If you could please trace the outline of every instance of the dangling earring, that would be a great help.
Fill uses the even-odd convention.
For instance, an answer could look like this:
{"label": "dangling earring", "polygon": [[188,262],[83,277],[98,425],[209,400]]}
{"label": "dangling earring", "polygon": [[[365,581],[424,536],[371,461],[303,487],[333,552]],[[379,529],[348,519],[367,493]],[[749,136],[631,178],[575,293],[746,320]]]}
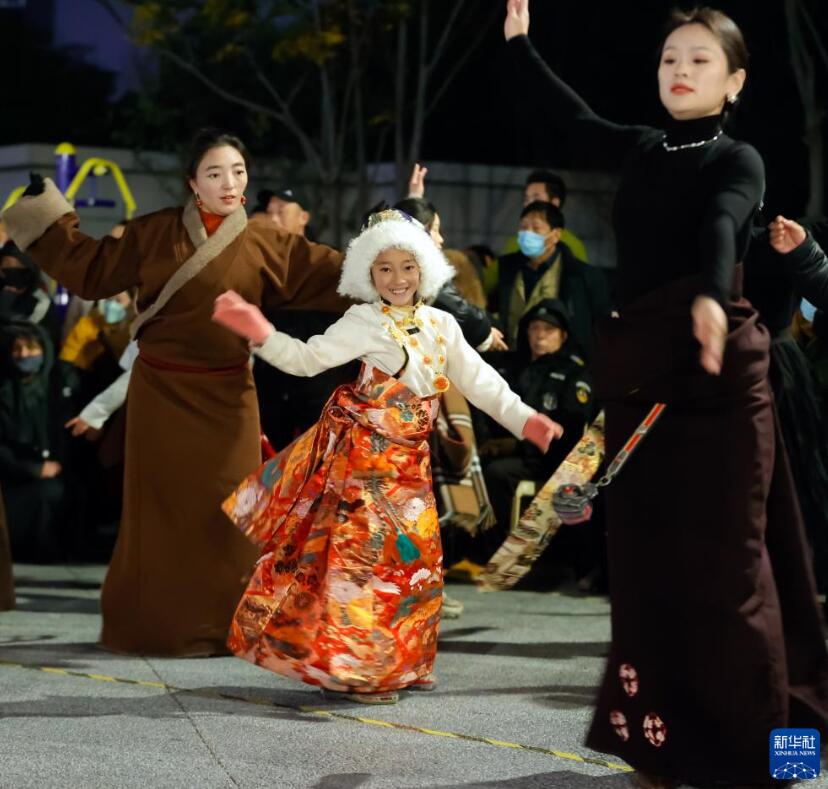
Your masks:
{"label": "dangling earring", "polygon": [[246,205],[247,201],[246,196],[244,195],[242,195],[240,201],[242,206]]}
{"label": "dangling earring", "polygon": [[197,192],[194,192],[195,202],[198,208],[202,208],[203,206],[203,202]]}

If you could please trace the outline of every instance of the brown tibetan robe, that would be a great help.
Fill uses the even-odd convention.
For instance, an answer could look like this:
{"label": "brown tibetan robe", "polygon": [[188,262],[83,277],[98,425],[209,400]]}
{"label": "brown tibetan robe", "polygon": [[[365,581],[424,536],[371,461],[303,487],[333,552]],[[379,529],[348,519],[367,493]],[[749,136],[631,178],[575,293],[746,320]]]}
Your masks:
{"label": "brown tibetan robe", "polygon": [[343,312],[349,304],[335,294],[342,256],[338,251],[280,231],[272,223],[250,221],[240,207],[209,238],[195,205],[166,209],[132,220],[122,238],[95,240],[78,231],[78,217],[49,180],[43,195],[23,198],[4,214],[9,233],[47,273],[80,297],[97,300],[137,286],[139,312],[149,309],[171,276],[197,252],[204,265],[138,332],[140,355],[133,368],[128,397],[124,507],[120,531],[102,591],[103,646],[119,652],[178,656],[227,653],[225,641],[232,616],[258,554],[223,514],[219,505],[260,462],[259,415],[247,342],[211,321],[214,298],[230,288],[255,305]]}

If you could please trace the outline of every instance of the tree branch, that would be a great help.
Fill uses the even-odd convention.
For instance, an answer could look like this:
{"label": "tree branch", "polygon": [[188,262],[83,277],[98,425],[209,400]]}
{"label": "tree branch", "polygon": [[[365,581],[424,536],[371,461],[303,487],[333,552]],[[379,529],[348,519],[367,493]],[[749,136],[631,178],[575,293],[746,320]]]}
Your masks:
{"label": "tree branch", "polygon": [[157,48],[158,53],[195,78],[217,95],[230,103],[238,105],[254,112],[263,114],[276,120],[296,136],[303,150],[317,169],[322,172],[322,165],[317,152],[313,148],[309,138],[293,120],[290,115],[267,106],[236,95],[228,91],[210,79],[196,66],[168,49]]}
{"label": "tree branch", "polygon": [[451,85],[459,72],[468,60],[471,55],[478,47],[493,23],[502,13],[501,9],[497,8],[489,17],[486,23],[480,27],[478,34],[458,58],[445,77],[438,88],[431,93],[428,105],[425,110],[426,119],[432,112],[439,101]]}
{"label": "tree branch", "polygon": [[125,32],[127,31],[127,24],[120,16],[112,3],[108,0],[96,0],[97,4],[107,11],[121,29]]}
{"label": "tree branch", "polygon": [[[466,4],[466,0],[453,0],[451,12],[449,18],[444,26],[440,37],[437,43],[432,50],[432,58],[426,67],[429,77],[442,56],[449,38],[460,14]],[[498,14],[502,14],[502,10],[498,5]]]}

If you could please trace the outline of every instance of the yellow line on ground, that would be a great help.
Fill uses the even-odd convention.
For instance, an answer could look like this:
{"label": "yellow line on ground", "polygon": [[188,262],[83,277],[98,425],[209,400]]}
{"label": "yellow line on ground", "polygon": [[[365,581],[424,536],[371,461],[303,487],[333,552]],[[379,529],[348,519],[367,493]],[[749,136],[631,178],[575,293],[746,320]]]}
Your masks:
{"label": "yellow line on ground", "polygon": [[511,748],[518,749],[523,749],[524,746],[512,742],[502,741],[490,738],[485,738],[485,742],[489,744],[494,746]]}
{"label": "yellow line on ground", "polygon": [[115,677],[99,674],[79,672],[66,669],[0,660],[0,667],[25,669],[63,676],[154,688],[204,698],[238,701],[243,703],[282,709],[329,718],[344,720],[382,728],[407,731],[426,735],[460,739],[496,747],[515,749],[542,754],[556,758],[599,766],[613,771],[628,772],[634,771],[628,765],[532,745],[526,745],[470,734],[451,732],[358,716],[310,706],[282,704],[263,698],[248,697],[216,691],[180,688],[161,682]]}
{"label": "yellow line on ground", "polygon": [[425,734],[436,736],[454,738],[459,737],[455,733],[423,728],[417,730]]}

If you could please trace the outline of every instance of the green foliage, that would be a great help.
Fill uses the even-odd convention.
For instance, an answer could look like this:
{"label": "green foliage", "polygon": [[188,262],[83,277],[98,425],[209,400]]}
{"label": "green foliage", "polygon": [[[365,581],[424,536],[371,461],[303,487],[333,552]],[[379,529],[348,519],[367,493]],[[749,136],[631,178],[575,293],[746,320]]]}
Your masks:
{"label": "green foliage", "polygon": [[274,61],[303,60],[320,66],[336,57],[347,40],[346,36],[338,25],[325,29],[306,29],[292,36],[284,36],[273,46],[272,57]]}

